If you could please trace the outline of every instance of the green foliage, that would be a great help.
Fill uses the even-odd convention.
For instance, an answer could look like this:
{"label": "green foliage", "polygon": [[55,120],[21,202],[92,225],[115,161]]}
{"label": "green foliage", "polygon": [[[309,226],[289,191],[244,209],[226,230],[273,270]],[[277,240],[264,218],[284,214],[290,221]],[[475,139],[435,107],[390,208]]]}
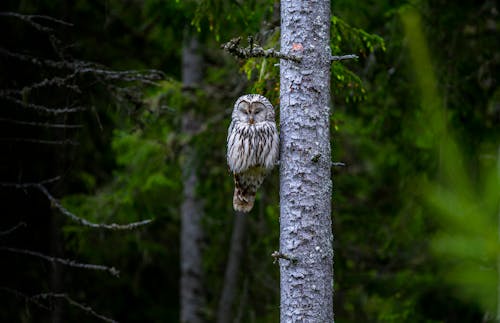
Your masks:
{"label": "green foliage", "polygon": [[[494,312],[496,305],[495,301],[497,292],[497,263],[500,252],[498,241],[500,207],[500,162],[479,163],[475,175],[471,177],[470,166],[457,145],[457,141],[451,131],[445,132],[447,121],[443,117],[444,108],[437,90],[437,80],[434,74],[418,14],[409,8],[402,12],[402,19],[408,39],[420,91],[423,114],[427,122],[426,131],[419,132],[427,141],[426,145],[439,151],[438,179],[431,181],[427,180],[421,185],[426,201],[431,207],[430,213],[435,214],[439,229],[432,240],[432,249],[446,270],[445,280],[457,287],[457,293],[481,305],[486,312]],[[500,155],[495,157],[494,150],[481,153],[500,161]]]}
{"label": "green foliage", "polygon": [[379,48],[386,52],[385,42],[382,37],[375,34],[371,34],[359,28],[355,28],[349,25],[346,21],[339,17],[333,15],[331,19],[331,41],[332,55],[341,55],[346,53],[346,50],[357,54],[358,52],[361,56],[365,56]]}

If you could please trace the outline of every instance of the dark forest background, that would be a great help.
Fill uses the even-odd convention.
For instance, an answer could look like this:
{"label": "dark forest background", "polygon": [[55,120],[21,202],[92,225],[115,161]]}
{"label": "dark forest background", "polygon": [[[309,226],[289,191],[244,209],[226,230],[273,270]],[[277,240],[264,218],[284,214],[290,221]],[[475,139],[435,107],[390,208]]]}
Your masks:
{"label": "dark forest background", "polygon": [[[279,110],[279,60],[272,58],[235,59],[219,47],[232,38],[251,36],[265,48],[279,47],[279,2],[267,0],[237,1],[212,0],[188,1],[135,0],[119,1],[5,1],[0,2],[0,250],[0,322],[82,322],[98,320],[100,315],[122,322],[174,322],[179,320],[180,224],[184,169],[192,166],[181,156],[186,145],[196,151],[198,182],[195,189],[203,204],[202,229],[203,316],[208,322],[216,320],[217,307],[223,288],[234,215],[231,207],[233,183],[225,162],[225,143],[232,105],[238,96],[252,92],[265,94]],[[499,17],[497,1],[338,1],[332,3],[331,54],[357,54],[359,59],[332,63],[332,138],[333,166],[334,309],[337,322],[496,322],[499,277],[500,158]],[[270,254],[279,247],[278,171],[274,170],[259,193],[254,210],[247,216],[234,303],[234,322],[275,322],[279,320],[279,269]],[[187,90],[181,80],[182,50],[186,35],[196,35],[202,59],[203,82]],[[141,222],[151,218],[153,222],[125,230],[108,230],[98,224]],[[108,267],[100,270],[68,266],[40,255]],[[196,113],[197,131],[184,132],[183,115]],[[95,229],[73,219],[63,211],[99,225]]]}

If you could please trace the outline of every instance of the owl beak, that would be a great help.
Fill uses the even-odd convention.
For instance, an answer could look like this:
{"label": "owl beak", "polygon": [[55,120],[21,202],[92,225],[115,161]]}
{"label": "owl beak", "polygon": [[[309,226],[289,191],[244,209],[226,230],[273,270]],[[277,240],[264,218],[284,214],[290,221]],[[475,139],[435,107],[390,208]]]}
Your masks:
{"label": "owl beak", "polygon": [[255,123],[254,119],[255,118],[251,117],[249,119],[249,124],[252,125]]}

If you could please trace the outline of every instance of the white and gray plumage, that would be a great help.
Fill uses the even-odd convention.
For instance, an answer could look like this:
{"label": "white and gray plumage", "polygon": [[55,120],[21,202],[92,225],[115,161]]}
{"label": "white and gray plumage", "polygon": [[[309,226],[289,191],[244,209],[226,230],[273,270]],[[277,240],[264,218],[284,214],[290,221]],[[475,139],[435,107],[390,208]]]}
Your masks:
{"label": "white and gray plumage", "polygon": [[230,169],[234,175],[235,187],[233,199],[233,206],[236,211],[249,212],[253,207],[256,193],[268,172],[272,169],[278,160],[279,148],[279,138],[276,126],[274,110],[272,105],[267,98],[258,94],[248,94],[238,98],[234,106],[231,123],[229,127],[227,141],[227,161]]}

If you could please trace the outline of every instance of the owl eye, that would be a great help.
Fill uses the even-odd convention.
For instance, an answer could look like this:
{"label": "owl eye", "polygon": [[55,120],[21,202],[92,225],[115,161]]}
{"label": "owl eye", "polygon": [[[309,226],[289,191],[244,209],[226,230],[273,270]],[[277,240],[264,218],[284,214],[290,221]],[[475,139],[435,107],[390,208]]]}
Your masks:
{"label": "owl eye", "polygon": [[248,102],[242,101],[238,106],[238,108],[241,112],[246,113],[247,113],[248,106],[249,106]]}
{"label": "owl eye", "polygon": [[254,109],[254,113],[256,114],[263,111],[265,107],[263,104],[259,103],[253,103],[252,105]]}

